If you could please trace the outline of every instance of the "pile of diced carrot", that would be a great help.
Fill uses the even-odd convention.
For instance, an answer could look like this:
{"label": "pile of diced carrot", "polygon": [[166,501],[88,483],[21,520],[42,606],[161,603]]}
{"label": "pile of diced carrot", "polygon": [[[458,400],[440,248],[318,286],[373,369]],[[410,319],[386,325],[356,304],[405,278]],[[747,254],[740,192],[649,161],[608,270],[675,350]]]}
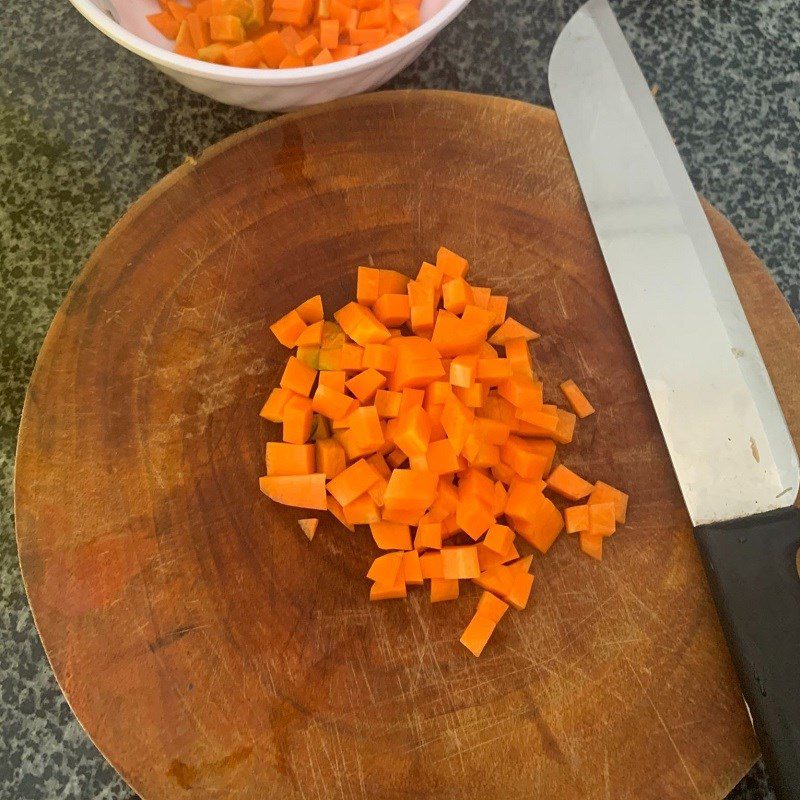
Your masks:
{"label": "pile of diced carrot", "polygon": [[188,0],[188,4],[174,0],[159,0],[163,11],[147,16],[149,22],[165,37],[175,41],[174,53],[210,62],[238,67],[263,68],[290,68],[324,64],[349,58],[382,46],[396,40],[420,25],[419,0],[396,2],[389,0]]}
{"label": "pile of diced carrot", "polygon": [[[260,479],[261,490],[274,501],[296,507],[329,511],[349,530],[368,524],[378,549],[389,551],[375,559],[368,571],[372,601],[407,597],[407,587],[429,580],[431,602],[456,599],[460,580],[472,580],[485,590],[460,641],[478,656],[509,605],[524,610],[533,587],[532,556],[521,557],[517,549],[518,537],[545,554],[563,529],[578,534],[581,550],[599,561],[605,540],[625,521],[628,495],[602,482],[590,483],[561,463],[554,467],[557,445],[571,442],[577,419],[594,414],[593,407],[572,379],[559,386],[572,411],[544,402],[544,388],[534,371],[528,344],[540,335],[507,315],[508,298],[466,282],[467,260],[442,247],[434,264],[424,262],[414,280],[394,270],[358,267],[357,298],[333,314],[335,322],[325,321],[321,296],[311,298],[270,326],[280,343],[295,350],[260,414],[283,426],[283,441],[266,443],[266,475]],[[312,540],[318,519],[299,520],[304,533]]]}

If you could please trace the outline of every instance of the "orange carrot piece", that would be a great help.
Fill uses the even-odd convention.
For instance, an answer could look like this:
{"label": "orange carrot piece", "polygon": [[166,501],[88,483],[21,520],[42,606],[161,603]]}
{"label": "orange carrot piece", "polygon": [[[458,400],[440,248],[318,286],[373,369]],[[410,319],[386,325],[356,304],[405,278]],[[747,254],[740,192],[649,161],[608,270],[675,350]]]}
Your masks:
{"label": "orange carrot piece", "polygon": [[536,515],[533,520],[521,519],[514,520],[516,531],[541,552],[545,554],[557,538],[564,526],[564,521],[562,515],[549,499],[542,497],[537,507]]}
{"label": "orange carrot piece", "polygon": [[372,29],[362,29],[350,30],[349,35],[350,44],[358,45],[371,44],[382,42],[388,32],[385,28],[374,28]]}
{"label": "orange carrot piece", "polygon": [[306,58],[310,57],[313,58],[321,49],[320,44],[314,33],[302,39],[295,47],[295,51],[298,56]]}
{"label": "orange carrot piece", "polygon": [[313,540],[315,534],[319,523],[319,518],[307,518],[298,520],[298,523],[302,531],[309,541]]}
{"label": "orange carrot piece", "polygon": [[410,457],[415,456],[425,455],[430,441],[431,424],[428,415],[421,406],[413,406],[401,414],[397,419],[397,424],[394,431],[393,443]]}
{"label": "orange carrot piece", "polygon": [[392,10],[393,14],[402,25],[408,30],[418,27],[420,23],[420,15],[418,6],[412,3],[403,2],[405,3],[392,3]]}
{"label": "orange carrot piece", "polygon": [[368,571],[366,577],[370,580],[385,585],[389,585],[393,584],[399,572],[401,572],[403,560],[403,553],[398,551],[393,551],[379,556],[375,558]]}
{"label": "orange carrot piece", "polygon": [[477,380],[490,385],[496,386],[512,377],[512,370],[510,362],[505,358],[494,357],[496,358],[479,358],[477,365]]}
{"label": "orange carrot piece", "polygon": [[534,581],[534,576],[527,572],[515,572],[513,578],[513,582],[511,588],[505,597],[506,602],[518,611],[523,610],[527,605],[530,596]]}
{"label": "orange carrot piece", "polygon": [[355,409],[349,416],[350,428],[355,444],[361,451],[374,452],[384,443],[384,435],[376,409],[372,406],[366,406]]}
{"label": "orange carrot piece", "polygon": [[404,509],[388,504],[384,501],[382,516],[383,521],[407,524],[410,526],[417,526],[424,515],[424,508],[419,507]]}
{"label": "orange carrot piece", "polygon": [[566,508],[564,512],[566,529],[567,533],[576,533],[589,531],[589,506],[588,505],[579,505]]}
{"label": "orange carrot piece", "polygon": [[[323,323],[320,321],[308,325],[295,342],[296,347],[306,346],[321,345],[323,328]],[[231,48],[232,51],[239,48]]]}
{"label": "orange carrot piece", "polygon": [[380,477],[377,471],[365,459],[361,458],[327,483],[327,491],[335,498],[340,505],[344,506],[356,499],[367,491]]}
{"label": "orange carrot piece", "polygon": [[495,628],[495,623],[488,618],[482,615],[476,614],[471,620],[462,634],[460,641],[474,656],[479,657],[484,649]]}
{"label": "orange carrot piece", "polygon": [[177,38],[180,28],[180,21],[175,18],[169,11],[163,11],[158,13],[152,14],[147,16],[147,20],[167,39],[174,40]]}
{"label": "orange carrot piece", "polygon": [[313,414],[311,400],[305,396],[295,395],[286,402],[283,411],[283,438],[286,443],[303,444],[310,438]]}
{"label": "orange carrot piece", "polygon": [[211,0],[211,15],[233,15],[238,17],[244,22],[248,17],[252,11],[252,5],[246,0]]}
{"label": "orange carrot piece", "polygon": [[566,498],[573,501],[581,499],[590,495],[594,489],[593,485],[579,476],[568,468],[561,464],[555,468],[546,481],[549,488]]}
{"label": "orange carrot piece", "polygon": [[525,408],[518,408],[516,412],[516,418],[525,422],[537,429],[540,434],[544,436],[555,436],[559,425],[559,418],[556,414],[552,414],[545,410],[532,410]]}
{"label": "orange carrot piece", "polygon": [[327,508],[325,489],[325,475],[321,473],[307,475],[275,476],[263,476],[259,478],[259,487],[264,494],[277,503],[297,507],[323,510]]}
{"label": "orange carrot piece", "polygon": [[474,468],[463,471],[459,478],[458,491],[458,500],[462,501],[468,497],[473,496],[477,498],[487,506],[491,504],[494,497],[494,481],[482,470]]}
{"label": "orange carrot piece", "polygon": [[473,541],[478,539],[496,522],[489,506],[485,505],[480,499],[473,495],[467,495],[460,500],[456,513],[456,518],[459,526]]}
{"label": "orange carrot piece", "polygon": [[353,533],[355,530],[354,526],[349,524],[344,517],[342,506],[330,495],[327,498],[327,510],[345,527]]}
{"label": "orange carrot piece", "polygon": [[312,60],[312,65],[320,65],[330,63],[332,63],[334,59],[331,53],[327,48],[323,48]]}
{"label": "orange carrot piece", "polygon": [[259,49],[263,62],[269,67],[275,69],[280,65],[287,56],[289,52],[279,32],[273,31],[262,36],[255,40],[255,44]]}
{"label": "orange carrot piece", "polygon": [[437,252],[436,261],[436,266],[447,276],[451,278],[463,278],[466,274],[468,270],[468,264],[467,260],[445,247],[440,247]]}
{"label": "orange carrot piece", "polygon": [[[480,572],[478,577],[473,579],[474,583],[485,590],[505,599],[512,589],[514,582],[514,574],[510,567],[502,563],[495,563]],[[480,549],[480,545],[476,546]],[[484,548],[484,553],[487,552]]]}
{"label": "orange carrot piece", "polygon": [[339,34],[340,24],[338,19],[324,19],[320,21],[320,45],[325,48],[331,51],[337,47],[339,43]]}
{"label": "orange carrot piece", "polygon": [[483,543],[486,547],[501,555],[505,554],[513,543],[514,537],[514,533],[508,526],[497,524],[493,524],[488,530]]}
{"label": "orange carrot piece", "polygon": [[280,343],[287,347],[294,347],[299,337],[306,328],[306,324],[295,309],[271,325],[270,329],[276,337]]}
{"label": "orange carrot piece", "polygon": [[570,411],[566,411],[562,408],[556,408],[556,415],[558,418],[558,423],[552,437],[560,444],[569,444],[572,440],[575,434],[575,424],[576,416]]}
{"label": "orange carrot piece", "polygon": [[509,316],[492,335],[489,339],[490,344],[504,345],[510,340],[521,339],[526,342],[534,340],[539,338],[539,334],[510,317]]}
{"label": "orange carrot piece", "polygon": [[570,379],[561,383],[559,387],[572,408],[573,412],[581,419],[588,417],[595,412],[594,408],[574,381]]}
{"label": "orange carrot piece", "polygon": [[441,550],[442,546],[442,526],[441,522],[428,522],[424,523],[420,522],[414,539],[414,549],[418,551],[425,549]]}
{"label": "orange carrot piece", "polygon": [[533,377],[533,366],[529,348],[526,340],[521,338],[506,340],[504,347],[506,357],[511,364],[513,374],[524,375],[529,377]]}
{"label": "orange carrot piece", "polygon": [[589,498],[588,504],[612,502],[615,508],[615,519],[618,524],[625,524],[629,498],[627,494],[601,481],[597,481]]}
{"label": "orange carrot piece", "polygon": [[387,463],[394,469],[399,468],[407,459],[406,454],[398,448],[389,452],[386,456]]}
{"label": "orange carrot piece", "polygon": [[595,535],[585,531],[579,534],[579,541],[581,550],[591,557],[599,561],[602,560],[603,541],[604,537],[600,535]]}
{"label": "orange carrot piece", "polygon": [[260,412],[260,416],[270,421],[278,423],[283,421],[283,415],[285,406],[290,399],[296,395],[289,390],[281,388],[277,388],[272,390],[268,398]]}
{"label": "orange carrot piece", "polygon": [[339,351],[339,359],[338,368],[347,372],[360,372],[363,368],[363,356],[364,348],[358,345],[349,343],[344,343]]}
{"label": "orange carrot piece", "polygon": [[244,41],[245,37],[245,30],[242,21],[239,17],[232,15],[213,15],[209,18],[210,34],[211,39],[216,42],[220,42],[239,43]]}
{"label": "orange carrot piece", "polygon": [[405,336],[401,337],[390,337],[387,344],[398,353],[395,368],[389,380],[389,388],[395,391],[407,388],[417,388],[424,387],[429,383],[444,376],[445,372],[442,365],[441,356],[436,347],[428,340],[418,336]]}
{"label": "orange carrot piece", "polygon": [[414,550],[403,552],[403,561],[402,568],[406,585],[423,585],[423,577],[420,562],[420,556],[418,552]]}
{"label": "orange carrot piece", "polygon": [[441,551],[429,551],[419,555],[419,560],[421,572],[424,579],[443,579],[443,565]]}
{"label": "orange carrot piece", "polygon": [[495,483],[495,496],[490,510],[495,518],[504,513],[507,496],[507,491],[504,485],[500,480]]}
{"label": "orange carrot piece", "polygon": [[467,579],[480,577],[480,568],[477,553],[477,549],[475,545],[455,546],[443,547],[441,551],[442,561],[442,577],[449,579]]}
{"label": "orange carrot piece", "polygon": [[430,601],[433,603],[458,599],[459,594],[459,581],[455,579],[437,578],[432,578],[430,586]]}
{"label": "orange carrot piece", "polygon": [[373,539],[378,547],[383,550],[412,550],[412,545],[409,525],[380,521],[370,524],[370,528]]}
{"label": "orange carrot piece", "polygon": [[302,303],[295,309],[306,324],[311,324],[324,322],[324,310],[321,295],[315,295]]}
{"label": "orange carrot piece", "polygon": [[488,287],[477,287],[473,286],[471,287],[473,299],[473,304],[483,309],[489,309],[489,303],[491,296],[491,289]]}
{"label": "orange carrot piece", "polygon": [[327,479],[330,480],[338,475],[346,469],[347,461],[344,449],[340,443],[334,439],[325,439],[315,443],[315,452],[317,469],[325,474]]}
{"label": "orange carrot piece", "polygon": [[549,465],[549,460],[547,456],[536,451],[529,445],[528,441],[515,436],[510,436],[505,444],[501,446],[500,455],[502,462],[512,468],[517,475],[528,480],[538,480],[543,477]]}
{"label": "orange carrot piece", "polygon": [[441,417],[441,423],[457,455],[461,453],[473,426],[475,417],[474,412],[461,402],[455,395],[451,395],[445,402]]}
{"label": "orange carrot piece", "polygon": [[452,387],[469,388],[474,384],[477,376],[477,370],[478,358],[474,355],[461,355],[454,358],[450,365],[449,381]]}
{"label": "orange carrot piece", "polygon": [[213,43],[197,51],[197,58],[210,63],[225,64],[226,60],[225,55],[232,45],[218,43]]}
{"label": "orange carrot piece", "polygon": [[497,624],[510,606],[490,592],[484,591],[478,603],[475,614],[491,621]]}
{"label": "orange carrot piece", "polygon": [[356,400],[323,384],[319,384],[314,394],[312,407],[315,412],[319,413],[332,420],[340,420],[346,418],[354,409],[357,404]]}
{"label": "orange carrot piece", "polygon": [[459,470],[459,462],[458,457],[449,439],[444,439],[439,441],[431,442],[428,447],[426,455],[427,459],[428,469],[433,472],[440,475],[447,474],[453,474]]}
{"label": "orange carrot piece", "polygon": [[374,303],[372,307],[373,312],[378,320],[385,325],[390,326],[395,326],[403,324],[410,320],[410,303],[408,294],[391,294],[387,293],[379,296]]}
{"label": "orange carrot piece", "polygon": [[386,377],[371,367],[347,380],[345,385],[350,392],[363,404],[372,402],[378,390],[384,386],[386,382]]}
{"label": "orange carrot piece", "polygon": [[588,506],[589,521],[588,534],[600,536],[610,536],[616,531],[616,520],[614,503],[609,501],[604,503],[593,503]]}
{"label": "orange carrot piece", "polygon": [[234,67],[257,67],[261,62],[261,52],[255,43],[251,41],[246,41],[227,50],[225,54],[225,59],[227,64]]}
{"label": "orange carrot piece", "polygon": [[405,577],[402,569],[400,569],[397,574],[396,578],[392,584],[384,584],[376,582],[370,587],[370,601],[378,601],[392,599],[404,599],[407,595],[407,591]]}
{"label": "orange carrot piece", "polygon": [[207,20],[204,20],[196,11],[186,14],[187,26],[194,46],[198,51],[203,48],[208,47],[211,43],[209,26]]}
{"label": "orange carrot piece", "polygon": [[316,377],[316,370],[311,369],[294,356],[291,356],[288,360],[283,374],[280,381],[281,388],[287,389],[306,397],[310,396]]}
{"label": "orange carrot piece", "polygon": [[387,480],[391,475],[391,470],[381,454],[376,453],[367,458],[367,461],[381,477]]}
{"label": "orange carrot piece", "polygon": [[426,284],[437,292],[442,286],[444,275],[443,271],[434,265],[428,262],[423,262],[417,275],[416,281],[420,284]]}
{"label": "orange carrot piece", "polygon": [[399,411],[399,415],[403,415],[414,407],[423,407],[425,396],[425,390],[407,387],[402,390]]}
{"label": "orange carrot piece", "polygon": [[318,386],[325,386],[344,395],[347,376],[343,370],[329,370],[320,372],[318,376]]}
{"label": "orange carrot piece", "polygon": [[545,485],[542,481],[534,480],[525,480],[521,478],[514,478],[509,487],[506,501],[505,514],[510,517],[517,519],[522,519],[531,522],[535,521],[539,505],[544,498],[541,492]]}
{"label": "orange carrot piece", "polygon": [[351,302],[335,313],[334,317],[344,332],[359,345],[363,346],[367,344],[381,344],[391,337],[385,325],[378,320],[370,309],[357,303]]}
{"label": "orange carrot piece", "polygon": [[292,475],[307,475],[315,472],[315,445],[291,444],[279,442],[267,442],[265,458],[267,474],[271,476]]}
{"label": "orange carrot piece", "polygon": [[433,381],[425,388],[425,395],[424,406],[439,405],[443,406],[446,401],[452,394],[452,389],[449,381]]}
{"label": "orange carrot piece", "polygon": [[493,295],[489,298],[488,309],[494,314],[492,325],[502,325],[506,318],[508,301],[508,297],[499,295]]}
{"label": "orange carrot piece", "polygon": [[340,44],[332,53],[334,61],[339,61],[359,55],[359,46]]}
{"label": "orange carrot piece", "polygon": [[509,425],[499,421],[488,418],[476,417],[474,424],[474,431],[477,436],[483,443],[501,446],[507,443],[510,437],[510,429]]}
{"label": "orange carrot piece", "polygon": [[462,278],[454,278],[443,284],[442,291],[444,307],[449,311],[455,314],[462,314],[467,305],[473,304],[474,297],[472,289],[468,283]]}
{"label": "orange carrot piece", "polygon": [[343,506],[343,512],[346,522],[351,525],[362,524],[371,524],[380,521],[381,516],[378,508],[375,502],[369,494],[365,493],[350,503]]}
{"label": "orange carrot piece", "polygon": [[379,389],[375,394],[374,403],[380,417],[388,419],[397,417],[399,415],[402,398],[402,393]]}
{"label": "orange carrot piece", "polygon": [[390,22],[390,20],[385,8],[381,7],[375,9],[363,11],[358,19],[358,27],[363,29],[366,28],[387,28]]}
{"label": "orange carrot piece", "polygon": [[386,503],[402,510],[415,510],[421,507],[426,510],[433,502],[436,496],[438,477],[435,473],[414,471],[401,469],[395,469],[392,474],[384,498]]}
{"label": "orange carrot piece", "polygon": [[363,361],[363,367],[370,368],[383,372],[392,372],[395,368],[397,360],[397,351],[383,344],[369,344],[364,348]]}
{"label": "orange carrot piece", "polygon": [[531,564],[534,556],[530,555],[519,559],[518,559],[508,564],[509,568],[513,571],[522,572],[526,572],[530,571]]}

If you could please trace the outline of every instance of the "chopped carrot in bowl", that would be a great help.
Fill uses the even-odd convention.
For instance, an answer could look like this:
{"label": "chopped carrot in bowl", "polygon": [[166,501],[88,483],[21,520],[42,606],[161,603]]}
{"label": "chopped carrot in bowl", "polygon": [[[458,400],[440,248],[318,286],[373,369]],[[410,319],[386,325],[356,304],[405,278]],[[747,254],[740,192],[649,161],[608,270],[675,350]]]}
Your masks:
{"label": "chopped carrot in bowl", "polygon": [[[467,282],[468,261],[448,249],[440,248],[434,265],[425,261],[412,279],[395,271],[359,266],[355,298],[326,321],[321,296],[314,296],[270,325],[280,344],[294,351],[259,414],[282,427],[282,442],[268,442],[261,490],[275,502],[294,507],[329,511],[348,530],[367,525],[376,546],[382,552],[364,572],[371,583],[370,600],[405,599],[409,588],[430,581],[430,602],[457,601],[461,581],[471,581],[485,590],[460,640],[476,657],[480,655],[509,606],[520,612],[528,606],[534,584],[530,556],[520,556],[517,546],[527,543],[544,556],[563,530],[578,534],[579,549],[592,558],[602,560],[604,544],[626,520],[628,495],[603,481],[590,482],[562,463],[553,465],[559,446],[572,442],[577,421],[596,413],[574,380],[563,381],[559,387],[575,413],[544,402],[544,384],[534,369],[529,348],[541,335],[507,314],[508,298]],[[324,41],[351,22],[351,7],[342,0],[330,0],[318,32]],[[370,30],[377,30],[392,7],[377,0],[359,0]],[[204,0],[214,9],[239,18],[251,0]],[[284,17],[294,19],[306,7],[291,0],[275,0]],[[297,520],[309,541],[317,531],[318,517]],[[415,19],[407,2],[402,13]]]}
{"label": "chopped carrot in bowl", "polygon": [[147,16],[148,21],[166,38],[175,41],[174,53],[210,62],[237,67],[279,69],[320,65],[352,57],[392,42],[420,25],[419,0],[396,2],[389,0],[181,0],[159,0],[163,11]]}

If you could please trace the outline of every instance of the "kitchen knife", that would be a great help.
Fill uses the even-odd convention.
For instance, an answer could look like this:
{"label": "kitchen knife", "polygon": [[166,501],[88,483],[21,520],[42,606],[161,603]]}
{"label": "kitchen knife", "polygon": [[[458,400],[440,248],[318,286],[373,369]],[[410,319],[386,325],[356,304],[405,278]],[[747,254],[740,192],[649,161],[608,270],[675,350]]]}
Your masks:
{"label": "kitchen knife", "polygon": [[797,454],[762,359],[708,221],[664,121],[607,0],[590,0],[571,19],[556,42],[550,61],[549,81],[552,98],[597,236],[688,508],[718,612],[761,747],[772,785],[779,800],[800,800],[800,578],[796,561],[800,540],[800,513],[794,506],[800,480]]}

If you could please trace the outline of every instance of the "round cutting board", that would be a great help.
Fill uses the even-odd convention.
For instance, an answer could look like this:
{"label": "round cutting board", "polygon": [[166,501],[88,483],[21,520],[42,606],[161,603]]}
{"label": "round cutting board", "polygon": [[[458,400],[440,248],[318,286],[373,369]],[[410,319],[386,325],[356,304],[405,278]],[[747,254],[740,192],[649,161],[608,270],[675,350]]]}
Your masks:
{"label": "round cutting board", "polygon": [[[16,477],[16,522],[23,574],[42,640],[65,695],[95,744],[145,800],[209,798],[327,800],[331,798],[649,800],[722,797],[752,764],[757,749],[712,606],[689,523],[555,116],[550,110],[501,99],[440,92],[385,92],[283,117],[237,135],[172,173],[132,207],[92,256],[55,317],[32,377],[21,426]],[[574,377],[599,409],[561,454],[579,473],[623,487],[632,495],[629,522],[609,544],[602,564],[587,559],[568,535],[534,563],[535,593],[526,612],[507,614],[480,660],[457,643],[479,594],[466,585],[458,602],[431,605],[421,589],[406,602],[369,603],[365,570],[376,553],[368,533],[351,534],[326,517],[310,544],[295,522],[303,513],[269,503],[258,491],[268,427],[257,415],[287,356],[268,331],[268,324],[313,293],[322,292],[329,315],[354,294],[356,265],[368,261],[411,273],[443,243],[470,258],[473,279],[511,297],[511,314],[543,333],[533,352],[548,385]],[[728,223],[711,208],[707,210],[795,436],[800,432],[800,338],[796,321],[763,267]]]}

